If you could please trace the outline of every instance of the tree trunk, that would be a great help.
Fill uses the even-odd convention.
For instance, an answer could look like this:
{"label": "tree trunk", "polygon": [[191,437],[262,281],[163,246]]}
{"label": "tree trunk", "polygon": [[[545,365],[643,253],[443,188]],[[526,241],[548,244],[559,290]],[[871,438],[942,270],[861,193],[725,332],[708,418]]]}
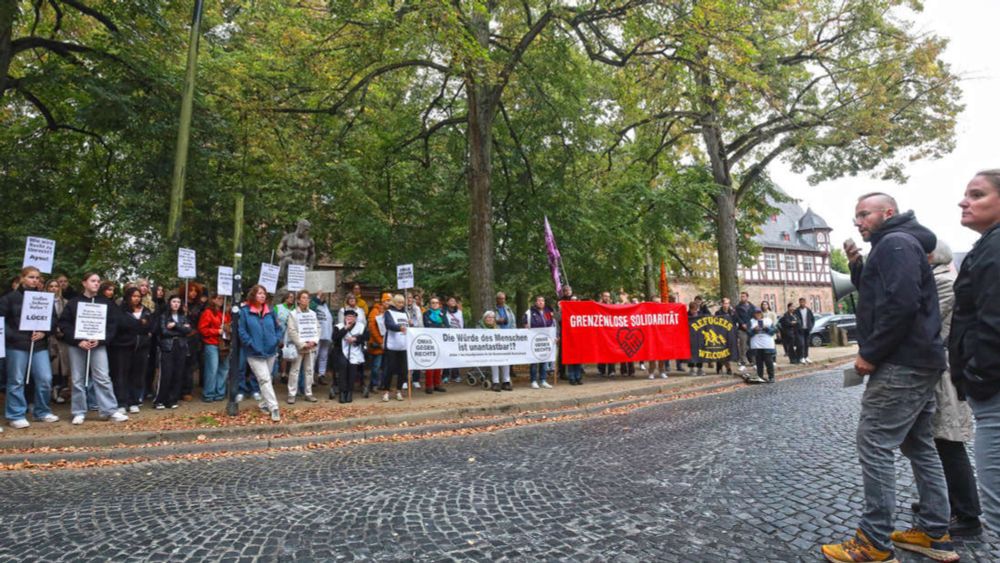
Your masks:
{"label": "tree trunk", "polygon": [[492,226],[491,178],[492,170],[492,126],[496,111],[490,100],[491,94],[486,87],[470,83],[467,87],[469,108],[468,139],[469,161],[468,180],[470,200],[469,265],[473,319],[477,317],[492,306],[494,289],[494,244]]}
{"label": "tree trunk", "polygon": [[0,100],[2,100],[8,87],[8,76],[9,68],[12,58],[12,30],[15,17],[17,13],[17,4],[16,0],[0,0]]}
{"label": "tree trunk", "polygon": [[719,192],[715,197],[717,213],[716,218],[716,230],[720,284],[720,297],[728,297],[734,301],[738,296],[738,276],[737,272],[738,256],[736,218],[736,192],[730,187],[719,186]]}

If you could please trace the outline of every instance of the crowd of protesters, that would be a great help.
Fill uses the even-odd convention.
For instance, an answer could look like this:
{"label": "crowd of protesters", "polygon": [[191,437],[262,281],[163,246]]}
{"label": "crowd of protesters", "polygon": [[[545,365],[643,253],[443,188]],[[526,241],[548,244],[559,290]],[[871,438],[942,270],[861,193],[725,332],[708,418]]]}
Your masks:
{"label": "crowd of protesters", "polygon": [[[208,293],[202,284],[191,281],[179,287],[152,286],[145,278],[120,286],[89,271],[76,288],[64,274],[45,281],[38,269],[27,267],[11,283],[11,290],[0,299],[0,314],[6,318],[5,416],[13,428],[27,428],[29,407],[35,421],[58,422],[49,405],[71,402],[72,424],[83,424],[90,410],[106,421],[123,422],[147,405],[157,410],[176,409],[181,402],[199,400],[208,403],[225,400],[231,361],[237,370],[235,400],[255,399],[261,410],[277,422],[281,416],[275,385],[287,386],[287,403],[318,401],[313,388],[329,384],[329,399],[351,404],[356,388],[364,399],[379,393],[382,401],[401,400],[409,385],[430,395],[447,392],[445,384],[473,381],[459,369],[407,370],[405,331],[410,327],[463,329],[467,326],[491,330],[560,327],[559,303],[539,295],[519,318],[508,304],[506,293],[498,292],[495,306],[476,320],[466,318],[458,296],[439,297],[418,290],[405,296],[382,293],[370,306],[356,282],[344,296],[302,291],[271,295],[259,284],[247,290],[240,306],[239,322],[234,327],[227,296]],[[747,377],[748,382],[761,382],[764,367],[773,382],[774,337],[780,325],[782,340],[802,341],[796,326],[808,326],[805,315],[794,311],[795,323],[778,322],[765,303],[760,310],[747,304],[745,294],[734,309],[726,298],[714,314],[730,316],[739,328],[739,367],[758,365],[758,378]],[[17,326],[25,290],[53,292],[55,314],[50,332],[21,332]],[[79,340],[74,334],[78,304],[82,301],[107,305],[106,340]],[[583,385],[583,366],[556,362],[529,364],[528,370],[530,389],[551,389],[557,363],[560,377],[571,385]],[[597,365],[601,377],[636,377],[637,369],[651,379],[667,379],[671,362],[661,361]],[[494,392],[513,391],[512,365],[482,371],[484,387]],[[302,316],[314,316],[319,328],[319,342],[301,338]],[[704,376],[703,363],[677,359],[675,370]],[[622,291],[615,302],[607,291],[594,296],[601,303],[639,303]],[[688,306],[692,316],[710,313],[700,296]],[[567,284],[558,300],[578,300]],[[717,364],[716,372],[733,373],[727,361]],[[29,351],[33,350],[30,383],[26,383]],[[234,330],[242,345],[232,348]],[[762,325],[753,318],[763,313]]]}

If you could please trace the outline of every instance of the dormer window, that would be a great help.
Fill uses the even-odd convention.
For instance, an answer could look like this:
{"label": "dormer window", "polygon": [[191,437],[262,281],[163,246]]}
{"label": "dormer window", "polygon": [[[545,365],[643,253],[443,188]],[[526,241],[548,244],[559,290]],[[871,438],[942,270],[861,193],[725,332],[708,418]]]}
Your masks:
{"label": "dormer window", "polygon": [[781,235],[783,241],[788,242],[790,241],[790,233],[786,232],[782,232]]}

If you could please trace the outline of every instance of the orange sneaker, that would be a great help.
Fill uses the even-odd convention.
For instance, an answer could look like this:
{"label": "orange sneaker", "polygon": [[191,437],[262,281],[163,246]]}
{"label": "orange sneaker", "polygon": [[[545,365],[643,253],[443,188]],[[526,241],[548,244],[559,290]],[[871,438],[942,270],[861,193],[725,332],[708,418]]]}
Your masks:
{"label": "orange sneaker", "polygon": [[948,533],[936,539],[930,536],[925,531],[914,528],[904,531],[894,531],[891,535],[891,540],[896,547],[921,554],[937,561],[948,562],[954,562],[959,561],[960,557],[954,550],[954,546]]}
{"label": "orange sneaker", "polygon": [[835,563],[899,563],[892,550],[880,550],[874,546],[863,532],[858,529],[854,538],[848,540],[840,544],[829,544],[821,546],[821,551],[828,561]]}

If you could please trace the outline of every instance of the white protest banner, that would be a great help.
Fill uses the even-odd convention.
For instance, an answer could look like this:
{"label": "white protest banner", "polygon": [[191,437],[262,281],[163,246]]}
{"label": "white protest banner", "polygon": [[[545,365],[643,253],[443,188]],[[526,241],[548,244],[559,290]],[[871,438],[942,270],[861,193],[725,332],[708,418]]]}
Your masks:
{"label": "white protest banner", "polygon": [[400,265],[397,265],[397,289],[409,289],[414,287],[414,273],[413,264],[404,264]]}
{"label": "white protest banner", "polygon": [[274,294],[277,290],[278,280],[280,269],[277,265],[266,263],[262,263],[261,266],[258,284],[264,287],[268,293]]}
{"label": "white protest banner", "polygon": [[77,306],[77,311],[74,335],[77,340],[106,340],[106,333],[108,308],[106,304],[86,302],[79,302]]}
{"label": "white protest banner", "polygon": [[19,331],[36,331],[47,332],[52,330],[52,323],[54,312],[54,293],[31,291],[25,291],[22,305]]}
{"label": "white protest banner", "polygon": [[306,268],[304,265],[289,264],[287,268],[287,282],[286,286],[289,291],[297,291],[305,288]]}
{"label": "white protest banner", "polygon": [[6,354],[5,343],[5,318],[0,316],[0,358],[5,358]]}
{"label": "white protest banner", "polygon": [[313,293],[318,292],[337,292],[336,271],[330,271],[307,271],[305,274],[305,288]]}
{"label": "white protest banner", "polygon": [[192,279],[197,277],[196,268],[196,253],[194,249],[180,248],[178,250],[178,277],[184,279]]}
{"label": "white protest banner", "polygon": [[34,237],[27,237],[22,267],[32,266],[38,268],[40,272],[48,274],[52,272],[54,262],[55,246],[55,241],[49,239]]}
{"label": "white protest banner", "polygon": [[530,329],[452,329],[408,328],[406,334],[409,369],[440,369],[469,367],[529,364],[554,361],[556,357],[556,327]]}
{"label": "white protest banner", "polygon": [[217,285],[217,294],[225,296],[232,296],[233,290],[233,268],[226,266],[218,266]]}
{"label": "white protest banner", "polygon": [[296,311],[295,313],[298,326],[299,337],[301,341],[306,342],[318,343],[320,338],[320,327],[316,313],[312,311],[302,312]]}

